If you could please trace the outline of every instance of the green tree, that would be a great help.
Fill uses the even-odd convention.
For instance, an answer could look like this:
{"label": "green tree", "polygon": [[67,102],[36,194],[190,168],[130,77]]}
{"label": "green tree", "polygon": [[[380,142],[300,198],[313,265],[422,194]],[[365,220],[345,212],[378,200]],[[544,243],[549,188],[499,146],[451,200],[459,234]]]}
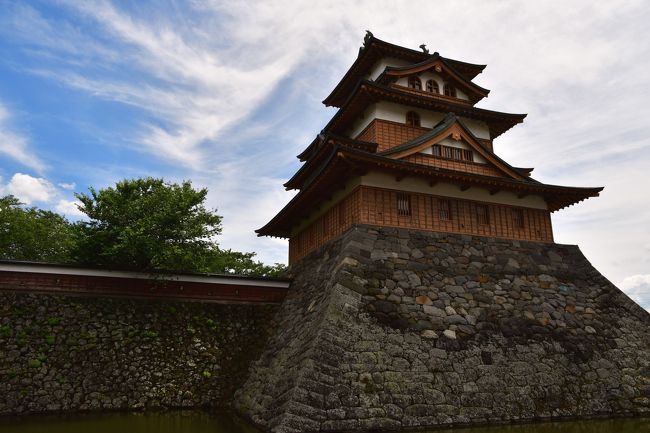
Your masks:
{"label": "green tree", "polygon": [[64,263],[69,262],[71,258],[71,250],[75,241],[74,228],[64,217],[56,213],[32,207],[26,208],[22,207],[20,201],[13,196],[9,195],[0,198],[0,259],[17,260],[23,260]]}
{"label": "green tree", "polygon": [[286,270],[286,266],[279,263],[272,265],[267,265],[259,261],[254,260],[255,253],[251,252],[240,252],[229,250],[223,250],[219,249],[213,257],[210,267],[210,272],[223,273],[230,273],[240,275],[275,277],[281,277]]}
{"label": "green tree", "polygon": [[81,222],[75,257],[78,263],[121,269],[189,271],[208,272],[218,249],[213,237],[221,233],[221,217],[204,206],[208,189],[194,190],[189,180],[180,184],[166,183],[161,179],[145,178],[119,181],[115,186],[97,190],[91,187],[88,194],[75,194],[81,203],[80,208],[90,219],[86,222]]}

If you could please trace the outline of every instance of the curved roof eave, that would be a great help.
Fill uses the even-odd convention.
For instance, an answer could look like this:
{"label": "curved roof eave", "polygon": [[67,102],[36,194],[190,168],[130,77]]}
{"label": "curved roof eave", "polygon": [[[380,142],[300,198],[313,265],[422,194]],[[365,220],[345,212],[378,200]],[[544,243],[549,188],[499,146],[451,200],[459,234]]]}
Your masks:
{"label": "curved roof eave", "polygon": [[426,103],[436,104],[446,107],[441,111],[454,112],[464,117],[472,118],[487,117],[492,117],[494,122],[498,119],[504,121],[508,121],[509,127],[496,130],[493,136],[491,127],[491,139],[494,139],[517,124],[522,122],[528,114],[518,114],[493,111],[463,104],[435,99],[423,98],[385,86],[376,83],[368,80],[362,80],[357,83],[354,90],[345,101],[323,129],[323,131],[329,132],[332,127],[345,112],[354,99],[365,89],[369,92],[382,92],[386,95],[409,99],[413,106],[422,106]]}
{"label": "curved roof eave", "polygon": [[[358,56],[335,87],[330,93],[322,102],[325,106],[334,106],[341,107],[346,98],[344,90],[354,88],[363,71],[359,69],[364,62],[375,60],[368,57],[373,54],[378,54],[386,50],[399,57],[405,57],[410,60],[419,61],[425,60],[432,55],[425,52],[403,47],[378,39],[371,34],[361,47]],[[442,58],[458,70],[459,74],[469,80],[473,79],[485,69],[486,65],[474,64],[453,59]],[[355,80],[352,79],[355,74],[360,76]],[[351,80],[355,82],[350,83]]]}
{"label": "curved roof eave", "polygon": [[387,66],[377,79],[376,81],[381,81],[382,77],[387,75],[396,76],[402,76],[427,70],[439,61],[443,63],[444,67],[448,69],[448,73],[451,75],[465,87],[471,90],[482,97],[487,97],[491,90],[482,87],[465,78],[464,76],[457,71],[444,58],[437,53],[435,53],[432,57],[416,64],[401,66]]}

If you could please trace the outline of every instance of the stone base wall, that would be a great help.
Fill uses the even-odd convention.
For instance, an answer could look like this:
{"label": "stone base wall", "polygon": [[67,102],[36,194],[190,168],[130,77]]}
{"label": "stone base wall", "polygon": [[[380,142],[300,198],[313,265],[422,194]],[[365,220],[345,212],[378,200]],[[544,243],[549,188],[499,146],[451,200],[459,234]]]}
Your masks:
{"label": "stone base wall", "polygon": [[348,430],[385,430],[412,427],[574,417],[650,414],[650,315],[598,273],[575,246],[536,243],[363,226],[356,226],[336,241],[322,247],[293,266],[294,282],[278,316],[278,331],[272,338],[259,360],[254,363],[247,382],[235,395],[235,408],[258,425],[273,432],[318,432]]}
{"label": "stone base wall", "polygon": [[21,414],[32,412],[218,406],[229,405],[233,393],[244,381],[250,361],[258,357],[273,326],[273,319],[279,305],[227,305],[184,302],[78,297],[53,295],[0,292],[0,415]]}

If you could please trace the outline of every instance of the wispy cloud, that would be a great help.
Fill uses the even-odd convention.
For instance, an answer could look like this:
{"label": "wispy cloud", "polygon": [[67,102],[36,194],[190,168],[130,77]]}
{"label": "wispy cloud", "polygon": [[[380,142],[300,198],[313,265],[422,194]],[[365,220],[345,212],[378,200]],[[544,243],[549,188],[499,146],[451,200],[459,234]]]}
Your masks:
{"label": "wispy cloud", "polygon": [[255,2],[195,0],[189,3],[124,3],[63,1],[59,15],[46,15],[35,7],[11,2],[10,18],[2,21],[5,37],[20,41],[31,57],[44,61],[31,63],[25,70],[83,93],[138,108],[144,114],[134,117],[135,133],[115,139],[135,145],[143,154],[181,167],[174,174],[210,188],[210,200],[225,217],[223,242],[228,247],[258,251],[269,261],[277,260],[285,244],[256,238],[253,232],[291,197],[280,186],[297,166],[292,156],[305,146],[334,112],[319,105],[354,59],[365,29],[371,29],[379,38],[415,48],[423,42],[442,55],[489,65],[476,82],[494,91],[480,106],[497,110],[530,113],[525,123],[496,140],[495,150],[515,165],[536,166],[535,177],[549,183],[607,187],[602,197],[563,211],[554,220],[558,241],[580,243],[589,257],[611,278],[619,281],[626,275],[645,274],[650,263],[634,257],[634,250],[650,243],[650,234],[644,227],[650,212],[650,202],[640,200],[633,186],[648,184],[646,167],[650,164],[650,137],[647,72],[650,62],[650,37],[646,29],[650,11],[643,1],[550,1],[522,4],[516,1],[484,2],[462,1],[446,4],[415,0],[407,8],[399,2],[358,1],[288,2],[281,0]]}
{"label": "wispy cloud", "polygon": [[[156,122],[143,121],[137,142],[148,152],[191,167],[201,167],[210,151],[220,147],[217,141],[221,132],[247,116],[271,93],[278,82],[289,74],[308,48],[308,44],[288,42],[300,35],[258,33],[251,31],[242,32],[241,28],[254,29],[244,21],[258,14],[246,7],[232,10],[238,18],[237,23],[225,21],[220,7],[197,3],[202,11],[210,11],[206,16],[197,16],[197,10],[184,10],[176,17],[165,16],[150,10],[142,16],[131,15],[107,2],[80,3],[65,2],[75,12],[98,27],[95,37],[70,31],[55,35],[54,26],[32,10],[24,18],[29,19],[50,52],[58,50],[52,39],[64,39],[60,55],[65,59],[88,57],[91,50],[95,63],[87,68],[65,62],[48,69],[31,69],[32,73],[40,74],[100,97],[136,106],[156,116]],[[107,74],[97,69],[102,64],[101,53],[119,51],[120,66],[132,70],[130,74]],[[79,38],[85,40],[84,49],[75,52],[70,49]],[[113,68],[114,56],[110,56],[103,66],[108,70]],[[106,48],[100,44],[101,38],[108,38],[114,46]],[[31,43],[39,44],[35,37]]]}
{"label": "wispy cloud", "polygon": [[29,168],[36,170],[38,172],[42,172],[45,168],[45,164],[34,154],[33,150],[30,150],[29,141],[26,135],[15,129],[11,121],[11,116],[8,109],[0,101],[0,154],[7,156]]}
{"label": "wispy cloud", "polygon": [[75,189],[76,185],[73,181],[72,183],[58,183],[57,185],[65,190],[71,191]]}
{"label": "wispy cloud", "polygon": [[650,312],[650,274],[640,274],[638,275],[634,275],[627,277],[620,282],[619,287],[632,299],[644,308]]}

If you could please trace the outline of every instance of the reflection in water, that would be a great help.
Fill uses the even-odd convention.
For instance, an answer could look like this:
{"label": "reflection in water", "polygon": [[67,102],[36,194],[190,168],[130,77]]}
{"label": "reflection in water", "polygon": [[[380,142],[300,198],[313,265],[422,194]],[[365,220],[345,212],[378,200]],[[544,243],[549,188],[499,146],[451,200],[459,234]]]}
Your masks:
{"label": "reflection in water", "polygon": [[[110,413],[98,415],[84,414],[76,414],[68,416],[36,416],[13,420],[0,420],[0,432],[5,433],[147,433],[259,433],[260,432],[229,414],[214,414],[198,411],[174,411],[158,413]],[[427,433],[650,433],[650,418],[626,418],[620,419],[558,422],[530,424],[432,430]]]}
{"label": "reflection in water", "polygon": [[506,425],[500,425],[485,427],[459,428],[455,429],[435,430],[419,433],[650,433],[650,418],[621,418],[617,419],[609,419],[577,421],[548,422],[532,424]]}
{"label": "reflection in water", "polygon": [[68,416],[38,416],[9,421],[0,421],[0,432],[5,433],[261,433],[257,430],[228,414],[212,414],[200,411],[171,411],[173,412],[119,413],[110,413],[98,415],[84,414],[75,414]]}

